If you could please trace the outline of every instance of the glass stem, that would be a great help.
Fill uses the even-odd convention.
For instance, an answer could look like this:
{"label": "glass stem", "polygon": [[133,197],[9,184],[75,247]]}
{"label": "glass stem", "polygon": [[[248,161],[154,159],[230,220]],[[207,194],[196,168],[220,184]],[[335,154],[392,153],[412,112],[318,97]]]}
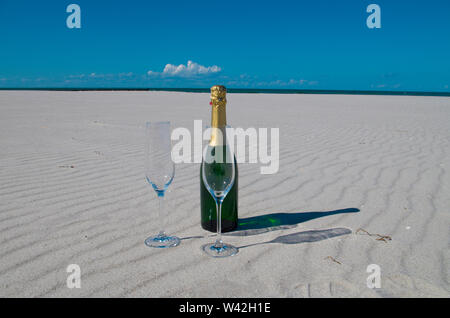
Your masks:
{"label": "glass stem", "polygon": [[158,193],[159,209],[159,215],[160,231],[158,235],[158,237],[164,237],[166,236],[164,228],[165,227],[164,216],[164,192],[160,192],[162,193]]}
{"label": "glass stem", "polygon": [[215,243],[215,247],[218,248],[222,248],[223,246],[222,236],[221,231],[221,216],[222,202],[219,202],[219,204],[216,200],[217,221],[217,238]]}

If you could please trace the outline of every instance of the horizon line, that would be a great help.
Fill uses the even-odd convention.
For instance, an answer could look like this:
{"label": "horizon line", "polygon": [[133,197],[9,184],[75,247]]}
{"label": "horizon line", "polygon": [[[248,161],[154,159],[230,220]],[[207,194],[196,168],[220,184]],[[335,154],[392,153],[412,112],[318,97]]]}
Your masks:
{"label": "horizon line", "polygon": [[[260,93],[287,94],[326,94],[349,95],[391,95],[414,96],[435,96],[450,97],[450,92],[430,91],[412,91],[408,90],[404,91],[392,90],[393,91],[379,90],[343,90],[321,89],[285,89],[263,88],[227,88],[227,93],[241,93],[256,94]],[[23,88],[13,87],[9,88],[5,87],[0,87],[0,91],[5,91],[9,90],[14,91],[93,91],[159,91],[176,92],[199,93],[210,93],[210,88],[155,88],[147,87],[143,88],[121,87],[102,88],[82,87],[65,88],[51,87],[45,87]]]}

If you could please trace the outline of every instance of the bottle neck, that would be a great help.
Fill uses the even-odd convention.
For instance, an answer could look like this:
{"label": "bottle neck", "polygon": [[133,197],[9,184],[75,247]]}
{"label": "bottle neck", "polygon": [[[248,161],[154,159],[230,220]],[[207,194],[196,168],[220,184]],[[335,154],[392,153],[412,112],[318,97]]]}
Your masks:
{"label": "bottle neck", "polygon": [[221,128],[226,126],[226,104],[224,103],[214,103],[212,104],[211,123],[211,127],[216,128]]}
{"label": "bottle neck", "polygon": [[214,146],[221,145],[225,144],[226,132],[226,103],[214,103],[213,101],[212,105],[211,130],[211,134],[210,145]]}

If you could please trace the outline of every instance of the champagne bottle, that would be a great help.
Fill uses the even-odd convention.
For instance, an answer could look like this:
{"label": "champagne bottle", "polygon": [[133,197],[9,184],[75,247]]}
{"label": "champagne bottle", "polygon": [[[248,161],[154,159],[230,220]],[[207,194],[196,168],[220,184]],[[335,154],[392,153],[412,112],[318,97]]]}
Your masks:
{"label": "champagne bottle", "polygon": [[[217,137],[214,131],[217,127],[222,132],[221,137],[226,138],[226,87],[217,85],[211,88],[211,101],[212,111],[211,124],[212,132],[209,144],[210,146],[219,147],[224,147],[223,143],[217,141]],[[238,221],[238,174],[237,163],[235,163],[235,179],[234,184],[226,196],[222,204],[221,217],[221,232],[228,232],[233,230],[237,227]],[[213,232],[217,232],[217,219],[216,204],[214,199],[207,189],[203,181],[202,174],[202,170],[200,167],[200,187],[201,225],[203,229]]]}

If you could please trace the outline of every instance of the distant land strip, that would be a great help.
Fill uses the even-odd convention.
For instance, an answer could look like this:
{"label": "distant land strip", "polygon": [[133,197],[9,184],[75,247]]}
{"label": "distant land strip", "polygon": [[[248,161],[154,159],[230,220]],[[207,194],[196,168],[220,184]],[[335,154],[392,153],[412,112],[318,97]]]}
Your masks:
{"label": "distant land strip", "polygon": [[[384,95],[429,96],[437,96],[450,97],[450,92],[440,92],[404,91],[391,91],[369,90],[332,90],[310,89],[258,89],[236,88],[227,88],[228,93],[239,93],[262,94],[330,94],[353,95]],[[211,88],[126,88],[122,87],[106,88],[46,88],[42,87],[36,88],[12,88],[0,87],[0,90],[14,90],[25,91],[29,90],[36,91],[157,91],[178,92],[201,93],[209,93]]]}

